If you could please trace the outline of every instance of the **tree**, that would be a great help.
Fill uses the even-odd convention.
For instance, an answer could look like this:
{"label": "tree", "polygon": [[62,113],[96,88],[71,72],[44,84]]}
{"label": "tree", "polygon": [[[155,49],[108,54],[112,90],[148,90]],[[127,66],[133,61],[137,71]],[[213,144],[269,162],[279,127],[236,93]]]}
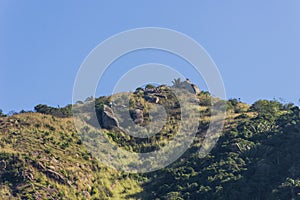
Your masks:
{"label": "tree", "polygon": [[251,111],[255,111],[259,113],[259,115],[264,115],[277,116],[279,111],[283,109],[283,105],[279,102],[275,100],[270,100],[272,101],[266,100],[259,100],[255,102],[250,108]]}
{"label": "tree", "polygon": [[147,84],[145,87],[146,91],[148,89],[152,90],[150,89],[155,89],[156,87],[155,86],[151,84]]}
{"label": "tree", "polygon": [[173,87],[179,87],[181,84],[182,83],[180,78],[176,78],[178,79],[175,79],[172,81]]}
{"label": "tree", "polygon": [[50,108],[46,105],[42,104],[38,104],[38,105],[34,107],[34,110],[39,113],[48,114],[49,111],[50,113]]}
{"label": "tree", "polygon": [[39,113],[52,115],[58,117],[68,117],[72,116],[72,105],[67,105],[66,107],[60,108],[56,108],[48,106],[43,104],[40,104],[36,106],[35,105],[34,110]]}

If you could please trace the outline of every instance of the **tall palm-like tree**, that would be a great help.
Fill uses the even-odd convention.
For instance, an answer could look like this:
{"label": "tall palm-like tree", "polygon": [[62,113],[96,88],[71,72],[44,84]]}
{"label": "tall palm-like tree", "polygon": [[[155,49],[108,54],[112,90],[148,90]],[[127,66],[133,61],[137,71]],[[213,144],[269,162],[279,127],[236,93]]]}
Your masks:
{"label": "tall palm-like tree", "polygon": [[173,87],[179,87],[181,84],[182,83],[180,78],[176,78],[178,79],[175,79],[172,81]]}

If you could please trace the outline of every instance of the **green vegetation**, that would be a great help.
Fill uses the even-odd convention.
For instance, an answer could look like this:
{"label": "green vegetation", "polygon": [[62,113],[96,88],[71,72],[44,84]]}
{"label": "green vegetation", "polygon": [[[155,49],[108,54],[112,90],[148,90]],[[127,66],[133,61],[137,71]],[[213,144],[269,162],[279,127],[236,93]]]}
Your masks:
{"label": "green vegetation", "polygon": [[[197,155],[196,149],[192,147],[182,158],[171,166],[154,173],[148,174],[149,182],[143,186],[146,190],[145,193],[151,193],[153,199],[248,199],[300,199],[300,187],[299,183],[300,171],[300,154],[299,145],[300,139],[299,110],[297,106],[290,109],[284,109],[278,102],[270,101],[264,101],[263,105],[275,112],[275,116],[271,118],[268,112],[263,109],[257,113],[248,112],[243,117],[237,116],[232,123],[228,123],[223,134],[218,143],[211,153],[205,159],[199,159]],[[254,103],[254,105],[259,105],[261,101]]]}
{"label": "green vegetation", "polygon": [[[87,152],[83,146],[74,127],[72,118],[58,118],[53,116],[36,113],[24,113],[8,117],[0,118],[0,199],[106,199],[112,198],[119,199],[126,199],[127,195],[135,193],[142,190],[139,185],[128,177],[104,166]],[[122,192],[126,190],[126,193]]]}
{"label": "green vegetation", "polygon": [[[237,99],[231,99],[225,102],[227,116],[223,133],[213,150],[204,158],[199,158],[198,152],[204,137],[210,121],[211,105],[216,99],[212,98],[209,93],[202,91],[197,97],[197,105],[189,109],[196,109],[200,113],[199,118],[193,118],[195,122],[199,123],[199,129],[194,142],[181,158],[166,168],[154,172],[143,174],[131,174],[119,172],[104,165],[88,152],[74,126],[72,115],[71,105],[61,108],[55,108],[44,105],[37,105],[34,113],[22,113],[11,116],[4,116],[0,111],[0,199],[163,199],[167,200],[178,199],[274,199],[282,200],[291,199],[300,199],[300,109],[292,104],[284,105],[278,101],[260,100],[251,105],[246,104]],[[114,97],[102,97],[77,103],[78,110],[84,113],[88,123],[84,127],[83,131],[94,137],[98,134],[93,126],[95,122],[88,118],[88,113],[96,109],[98,122],[103,123],[103,106],[112,103],[123,106],[132,118],[137,108],[143,111],[143,119],[140,124],[144,126],[151,123],[150,113],[154,113],[160,109],[159,105],[165,108],[167,115],[167,121],[163,129],[149,139],[137,138],[128,135],[118,129],[104,130],[110,141],[129,151],[142,152],[149,152],[160,148],[174,138],[177,130],[181,112],[179,103],[169,87],[161,87],[147,86],[147,90],[154,90],[159,99],[158,103],[153,103],[148,93],[140,87],[136,92],[129,94],[124,93]],[[180,85],[182,81],[175,79],[173,85]],[[123,103],[129,98],[128,105]]]}
{"label": "green vegetation", "polygon": [[67,105],[66,107],[62,108],[56,108],[48,106],[43,104],[40,104],[34,107],[35,111],[39,113],[52,115],[58,117],[71,117],[72,115],[72,105]]}

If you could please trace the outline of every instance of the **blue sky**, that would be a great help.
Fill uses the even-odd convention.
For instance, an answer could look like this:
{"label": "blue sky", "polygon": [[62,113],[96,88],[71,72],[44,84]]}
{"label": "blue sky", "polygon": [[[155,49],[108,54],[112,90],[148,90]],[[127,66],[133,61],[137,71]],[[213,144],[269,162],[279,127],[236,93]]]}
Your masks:
{"label": "blue sky", "polygon": [[[251,103],[259,99],[266,99],[281,98],[285,100],[297,103],[300,96],[300,91],[298,87],[300,83],[300,1],[296,0],[278,1],[280,0],[250,1],[230,0],[226,1],[206,0],[183,1],[157,0],[150,1],[142,0],[120,1],[37,1],[30,0],[26,1],[0,0],[0,81],[1,89],[0,108],[6,112],[11,110],[20,111],[21,109],[32,110],[35,105],[42,103],[54,106],[61,106],[71,103],[73,85],[77,71],[84,59],[93,48],[102,41],[111,36],[125,30],[143,27],[162,27],[176,30],[188,35],[193,38],[205,48],[217,65],[222,75],[228,98],[239,98],[243,101]],[[182,69],[187,77],[194,77],[185,68],[184,64],[169,56],[159,55],[159,52],[144,52],[128,58],[124,63],[140,64],[150,62],[165,62],[169,64],[182,64]],[[119,72],[122,62],[111,73]],[[113,84],[114,79],[108,79],[108,87]],[[204,88],[201,81],[190,78]],[[105,93],[99,90],[98,94]]]}

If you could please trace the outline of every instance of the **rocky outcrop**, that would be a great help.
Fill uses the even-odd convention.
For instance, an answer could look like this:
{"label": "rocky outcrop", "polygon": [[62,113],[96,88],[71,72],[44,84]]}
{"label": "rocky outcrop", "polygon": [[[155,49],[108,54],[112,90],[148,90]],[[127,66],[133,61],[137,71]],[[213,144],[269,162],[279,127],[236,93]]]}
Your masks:
{"label": "rocky outcrop", "polygon": [[146,94],[146,95],[155,93],[156,92],[156,88],[149,88],[145,89],[144,93]]}
{"label": "rocky outcrop", "polygon": [[117,127],[119,127],[119,123],[117,119],[114,115],[114,114],[113,110],[109,107],[110,106],[104,105],[102,113],[102,125],[101,123],[102,128],[111,129]]}
{"label": "rocky outcrop", "polygon": [[159,99],[160,101],[159,97],[147,95],[144,97],[146,101],[148,101],[152,103],[157,103],[155,104],[159,103]]}
{"label": "rocky outcrop", "polygon": [[195,94],[200,94],[201,92],[201,91],[197,85],[195,84],[191,84],[191,86]]}
{"label": "rocky outcrop", "polygon": [[1,160],[0,163],[0,170],[5,170],[7,165],[5,160]]}
{"label": "rocky outcrop", "polygon": [[135,109],[132,114],[132,118],[135,124],[142,124],[144,122],[143,111],[144,110],[136,109]]}
{"label": "rocky outcrop", "polygon": [[197,95],[197,94],[201,93],[201,91],[197,85],[192,83],[188,78],[185,81],[181,82],[180,81],[180,80],[176,82],[177,83],[173,86],[177,88],[186,90]]}
{"label": "rocky outcrop", "polygon": [[142,88],[140,87],[136,89],[134,93],[135,94],[144,93],[146,91]]}

